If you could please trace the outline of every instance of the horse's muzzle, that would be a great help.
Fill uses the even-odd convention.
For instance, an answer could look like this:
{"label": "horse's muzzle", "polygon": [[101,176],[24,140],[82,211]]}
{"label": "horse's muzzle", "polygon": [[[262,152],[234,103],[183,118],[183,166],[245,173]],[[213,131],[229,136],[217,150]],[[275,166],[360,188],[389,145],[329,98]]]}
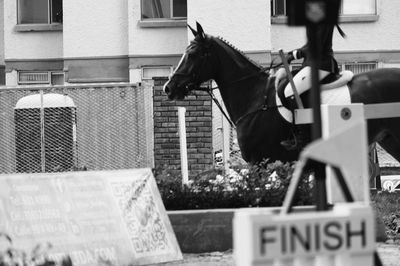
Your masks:
{"label": "horse's muzzle", "polygon": [[173,88],[172,90],[171,85],[169,81],[168,82],[164,84],[163,89],[164,93],[167,94],[167,95],[170,100],[173,100],[175,98],[172,92],[173,92]]}
{"label": "horse's muzzle", "polygon": [[179,86],[179,87],[174,83],[169,81],[164,85],[163,89],[164,93],[166,93],[169,99],[172,100],[180,100],[184,99],[184,98],[194,86],[194,84],[190,83],[183,86]]}

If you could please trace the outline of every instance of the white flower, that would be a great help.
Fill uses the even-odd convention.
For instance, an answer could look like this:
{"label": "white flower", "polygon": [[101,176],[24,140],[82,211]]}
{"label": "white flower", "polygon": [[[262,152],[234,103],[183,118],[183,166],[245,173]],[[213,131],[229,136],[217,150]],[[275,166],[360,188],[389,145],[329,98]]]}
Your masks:
{"label": "white flower", "polygon": [[240,172],[241,175],[244,176],[248,175],[249,173],[249,169],[241,169]]}
{"label": "white flower", "polygon": [[278,175],[275,170],[269,177],[272,182],[275,182],[279,176]]}
{"label": "white flower", "polygon": [[224,177],[221,175],[217,175],[216,178],[216,182],[218,183],[222,183],[224,181]]}

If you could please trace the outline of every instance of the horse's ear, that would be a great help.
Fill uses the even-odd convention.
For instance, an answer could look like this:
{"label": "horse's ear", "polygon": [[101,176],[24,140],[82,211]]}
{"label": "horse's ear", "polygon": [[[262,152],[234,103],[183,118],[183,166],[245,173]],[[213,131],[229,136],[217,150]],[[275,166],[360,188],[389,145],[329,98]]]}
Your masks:
{"label": "horse's ear", "polygon": [[188,23],[187,25],[188,27],[191,31],[194,36],[197,36],[198,34]]}
{"label": "horse's ear", "polygon": [[201,23],[196,22],[197,30],[197,34],[203,39],[207,38],[206,37],[206,36],[202,27],[200,24]]}

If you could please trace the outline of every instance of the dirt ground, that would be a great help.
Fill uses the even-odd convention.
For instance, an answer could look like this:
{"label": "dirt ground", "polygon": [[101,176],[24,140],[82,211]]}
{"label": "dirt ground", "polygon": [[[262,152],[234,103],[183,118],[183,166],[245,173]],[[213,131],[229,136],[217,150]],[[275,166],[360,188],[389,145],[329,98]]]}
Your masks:
{"label": "dirt ground", "polygon": [[[218,252],[195,254],[184,254],[184,260],[179,262],[175,262],[160,264],[156,265],[175,266],[236,266],[233,258],[232,251],[228,251],[226,252]],[[400,244],[384,243],[377,243],[377,250],[380,258],[384,266],[400,266]]]}

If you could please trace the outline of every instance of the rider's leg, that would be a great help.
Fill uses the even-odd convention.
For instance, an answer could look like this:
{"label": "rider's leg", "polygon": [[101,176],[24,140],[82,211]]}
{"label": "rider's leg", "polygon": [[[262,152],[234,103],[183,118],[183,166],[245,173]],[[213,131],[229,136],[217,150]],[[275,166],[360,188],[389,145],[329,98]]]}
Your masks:
{"label": "rider's leg", "polygon": [[[305,132],[307,125],[297,125],[293,127],[293,137],[287,140],[282,141],[280,144],[289,150],[294,150],[298,149],[299,150],[303,148],[307,141],[307,133]],[[311,71],[311,67],[307,66],[300,70],[293,78],[294,83],[297,91],[299,95],[310,89],[312,85]],[[294,94],[291,86],[289,82],[284,91],[285,98],[294,99]],[[320,81],[330,74],[330,72],[322,70],[319,70],[319,79]]]}

